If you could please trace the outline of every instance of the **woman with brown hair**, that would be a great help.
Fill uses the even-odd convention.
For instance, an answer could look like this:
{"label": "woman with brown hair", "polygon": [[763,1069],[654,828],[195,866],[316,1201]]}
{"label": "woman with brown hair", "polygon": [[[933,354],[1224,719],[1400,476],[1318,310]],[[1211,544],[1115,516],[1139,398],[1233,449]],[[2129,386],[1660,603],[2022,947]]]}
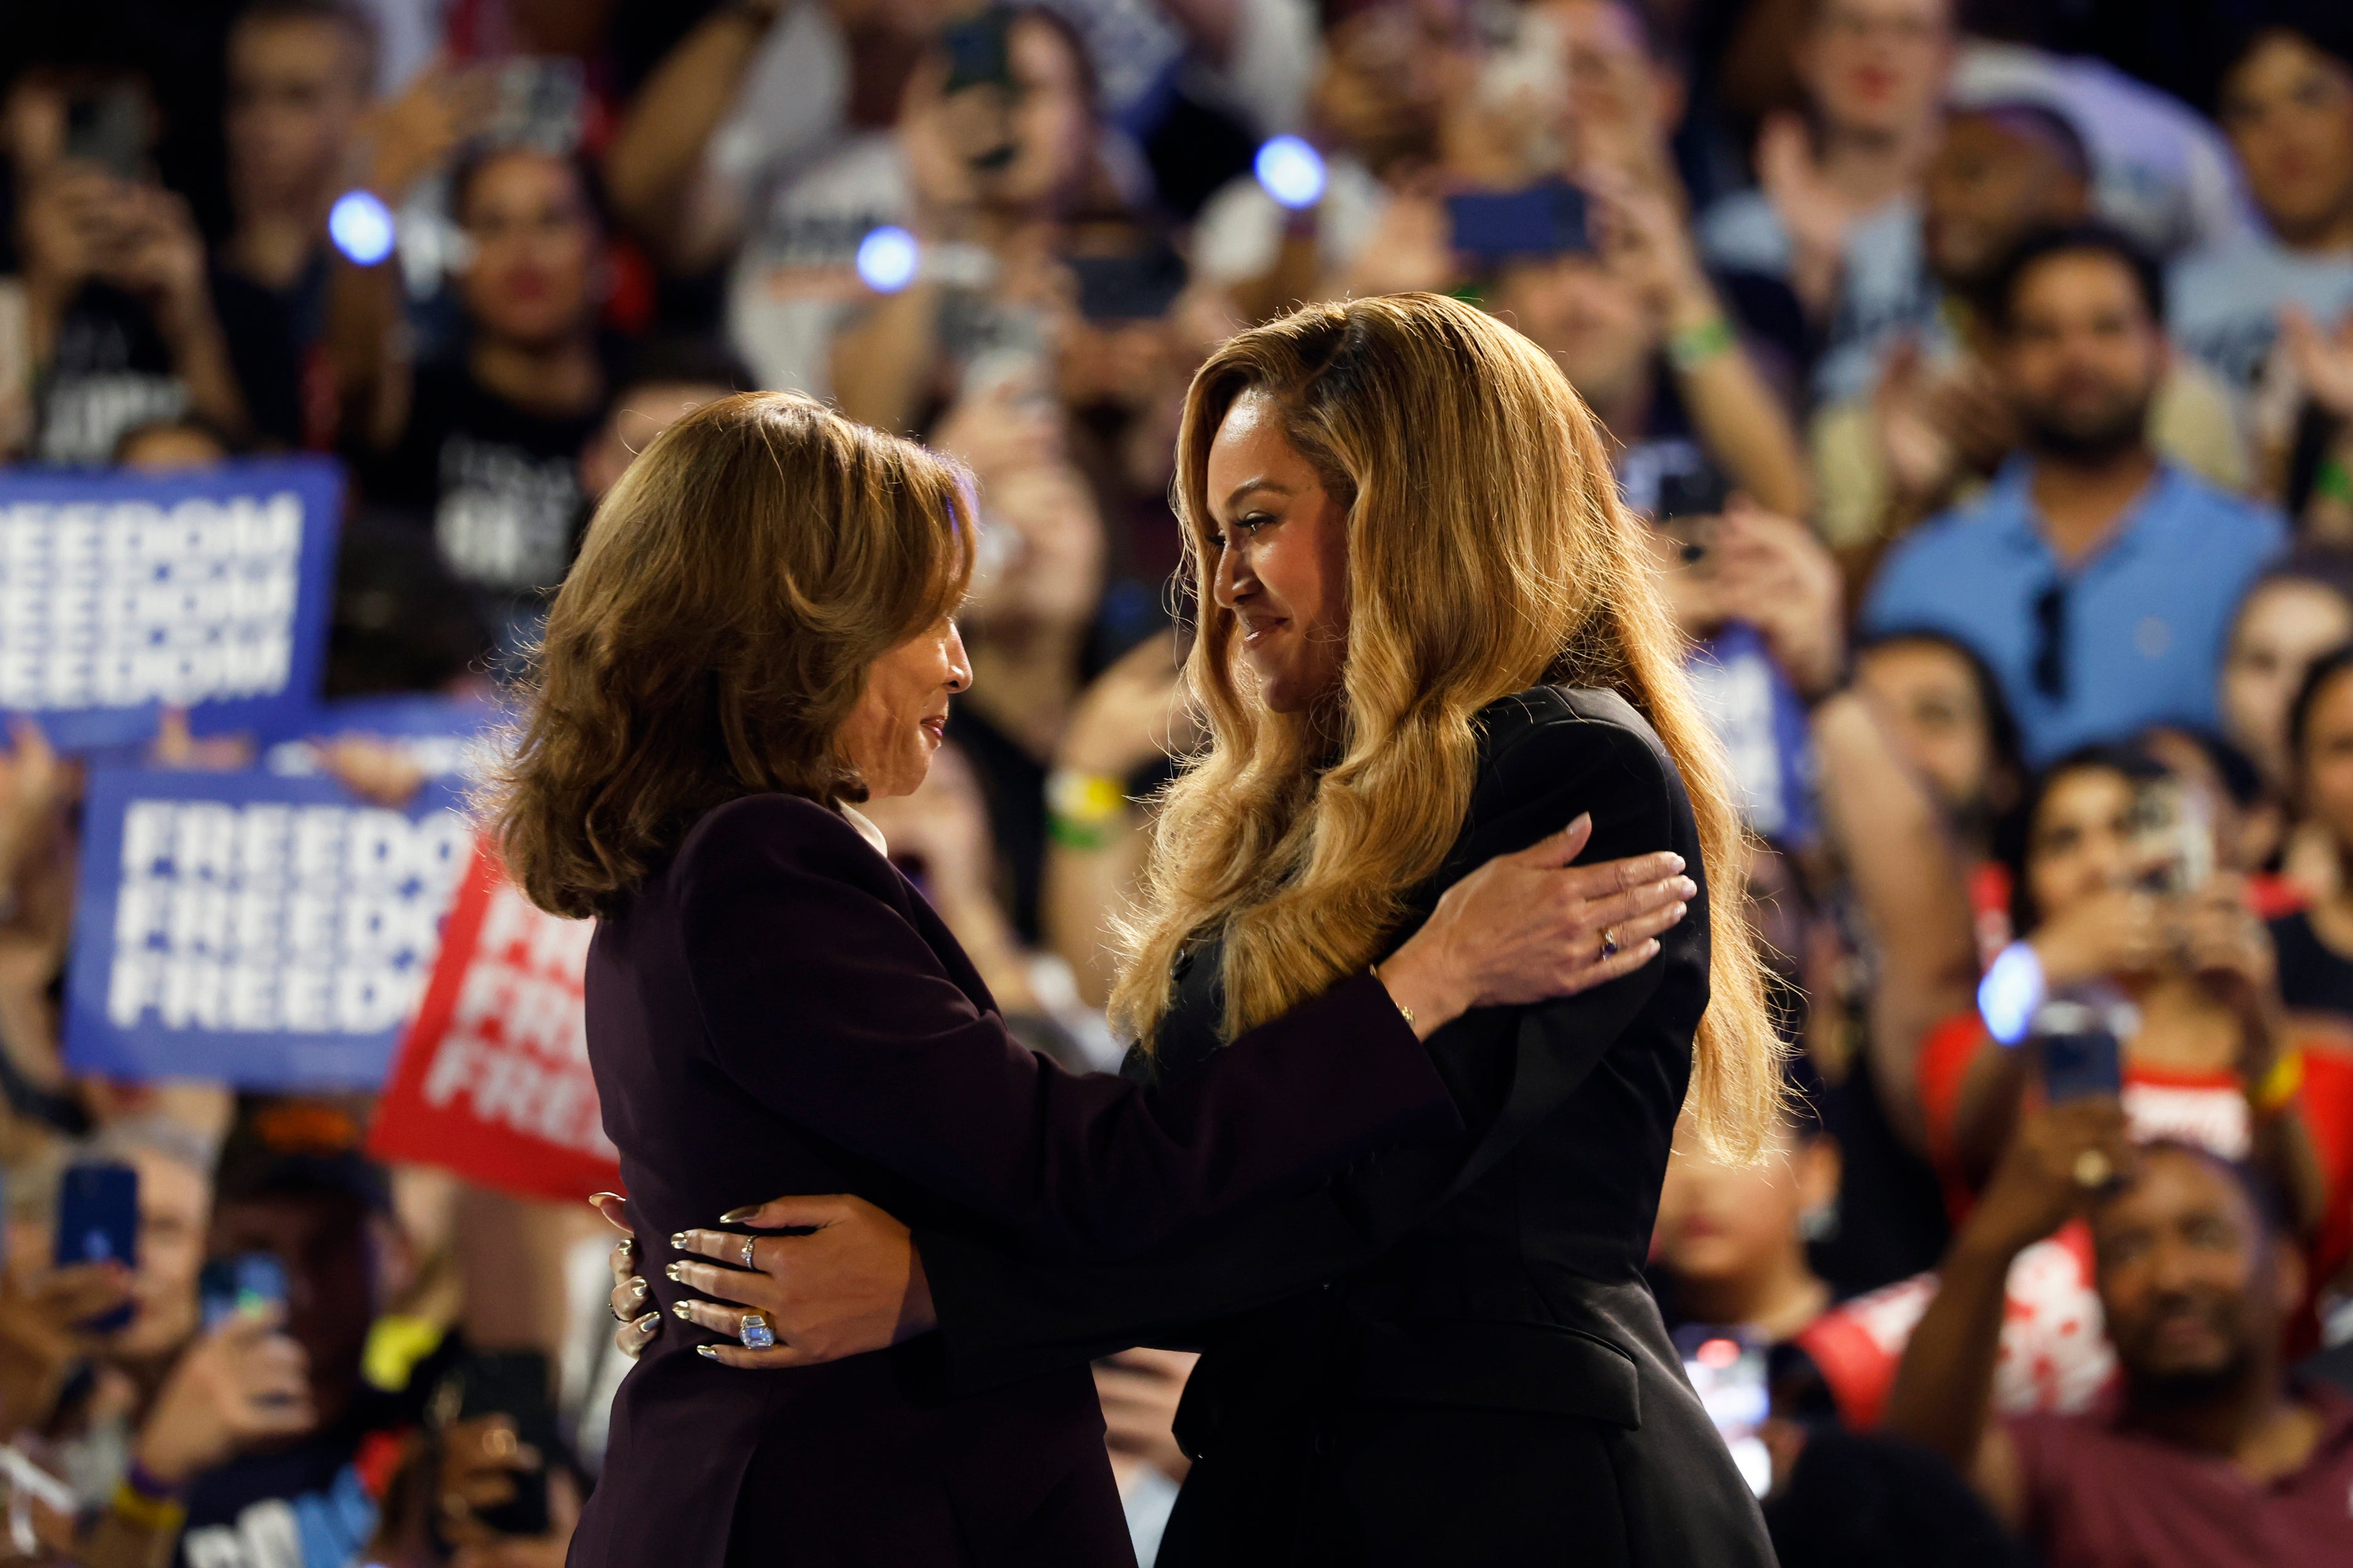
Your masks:
{"label": "woman with brown hair", "polygon": [[[1461,1115],[1419,1038],[1469,1009],[1556,997],[1631,973],[1694,889],[1671,854],[1572,869],[1582,828],[1476,870],[1376,976],[1349,973],[1253,1023],[1212,1064],[1159,1087],[1063,1072],[1014,1043],[969,961],[852,807],[920,785],[968,670],[951,616],[969,574],[972,508],[958,471],[928,453],[789,395],[745,395],[710,405],[672,425],[608,493],[552,610],[522,735],[490,803],[512,874],[542,908],[599,921],[586,973],[588,1049],[637,1222],[672,1241],[754,1193],[850,1193],[917,1224],[1050,1257],[1117,1258],[1305,1192],[1377,1149],[1460,1134]],[[712,1365],[717,1347],[671,1339],[628,1377],[616,1405],[606,1466],[572,1552],[575,1564],[992,1561],[1121,1563],[1128,1554],[1088,1371],[1077,1361],[961,1395],[911,1354],[843,1359],[788,1378],[746,1379]],[[887,1288],[893,1327],[922,1321],[921,1280],[900,1228],[902,1271]],[[712,1231],[730,1263],[754,1270],[781,1242]],[[731,1355],[770,1342],[767,1323],[733,1311]],[[677,1307],[673,1262],[653,1299]]]}
{"label": "woman with brown hair", "polygon": [[[1164,796],[1148,888],[1113,1003],[1140,1042],[1129,1076],[1172,1089],[1216,1068],[1252,1031],[1367,970],[1387,974],[1476,866],[1589,818],[1593,855],[1675,853],[1711,884],[1636,972],[1560,1000],[1471,1010],[1426,1040],[1466,1120],[1461,1137],[1385,1152],[1334,1183],[1107,1265],[1030,1259],[1007,1239],[921,1223],[903,1239],[857,1205],[784,1199],[742,1217],[755,1226],[823,1223],[816,1237],[767,1243],[756,1275],[687,1264],[685,1282],[776,1321],[787,1346],[727,1355],[733,1365],[804,1367],[894,1338],[886,1304],[919,1258],[947,1375],[975,1388],[1141,1342],[1202,1349],[1176,1426],[1194,1464],[1161,1548],[1165,1564],[1522,1563],[1747,1564],[1771,1561],[1756,1507],[1686,1381],[1641,1274],[1679,1110],[1713,1151],[1752,1159],[1778,1117],[1781,1079],[1739,889],[1740,827],[1634,522],[1619,504],[1595,424],[1548,357],[1475,309],[1416,294],[1309,308],[1230,339],[1196,374],[1179,441],[1179,500],[1203,612],[1187,672],[1211,744]],[[723,1331],[742,1308],[695,1302],[681,1315]],[[687,1248],[718,1258],[732,1238],[692,1232]]]}

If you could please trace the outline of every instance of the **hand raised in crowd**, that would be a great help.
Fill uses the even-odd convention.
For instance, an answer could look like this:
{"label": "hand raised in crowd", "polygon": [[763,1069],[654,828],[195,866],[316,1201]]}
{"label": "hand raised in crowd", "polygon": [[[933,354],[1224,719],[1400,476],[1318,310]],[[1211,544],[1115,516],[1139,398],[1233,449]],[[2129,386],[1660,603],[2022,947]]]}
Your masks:
{"label": "hand raised in crowd", "polygon": [[2279,326],[2282,346],[2306,394],[2332,417],[2340,420],[2353,419],[2353,311],[2349,311],[2331,329],[2323,329],[2302,306],[2289,302],[2280,310]]}
{"label": "hand raised in crowd", "polygon": [[492,68],[460,65],[438,57],[399,93],[373,110],[354,144],[354,178],[386,201],[397,204],[417,182],[447,163],[459,147],[485,126],[496,104],[498,82]]}
{"label": "hand raised in crowd", "polygon": [[1948,366],[1934,364],[1917,339],[1905,338],[1892,350],[1872,395],[1872,419],[1881,455],[1896,496],[1916,507],[1935,503],[1966,473],[1990,473],[2017,444],[2016,419],[1990,369],[1972,355]]}
{"label": "hand raised in crowd", "polygon": [[1637,291],[1664,331],[1671,332],[1719,318],[1723,311],[1693,239],[1679,202],[1668,189],[1642,184],[1621,169],[1603,164],[1584,170],[1579,181],[1590,199],[1589,214],[1598,252],[1613,272]]}
{"label": "hand raised in crowd", "polygon": [[20,717],[9,724],[11,749],[0,752],[0,906],[14,900],[6,895],[30,858],[43,849],[52,834],[62,826],[61,816],[79,789],[79,770],[62,760],[35,721]]}
{"label": "hand raised in crowd", "polygon": [[928,444],[963,462],[973,470],[985,496],[1008,476],[1033,468],[1060,466],[1064,459],[1064,420],[1039,366],[1008,366],[1004,373],[975,380],[940,418]]}
{"label": "hand raised in crowd", "polygon": [[118,1263],[107,1262],[79,1265],[50,1270],[28,1283],[13,1268],[0,1275],[0,1440],[47,1421],[71,1372],[90,1351],[90,1338],[75,1326],[121,1308],[132,1299],[132,1275]]}
{"label": "hand raised in crowd", "polygon": [[2002,1154],[1956,1245],[1998,1258],[2010,1257],[2054,1232],[2115,1181],[2129,1177],[2137,1157],[2120,1100],[2105,1096],[2074,1100],[2027,1111]]}
{"label": "hand raised in crowd", "polygon": [[1189,1373],[1199,1359],[1198,1353],[1136,1347],[1094,1363],[1093,1375],[1105,1424],[1107,1443],[1117,1462],[1122,1456],[1146,1463],[1173,1480],[1182,1481],[1193,1462],[1175,1439],[1173,1424]]}
{"label": "hand raised in crowd", "polygon": [[159,1393],[134,1446],[134,1458],[153,1477],[174,1485],[222,1463],[255,1443],[307,1433],[317,1424],[309,1386],[307,1355],[301,1345],[284,1332],[282,1310],[239,1312],[202,1335],[184,1352]]}
{"label": "hand raised in crowd", "polygon": [[522,1440],[510,1415],[493,1413],[454,1421],[441,1430],[433,1450],[438,1460],[431,1485],[440,1537],[456,1549],[454,1563],[536,1565],[560,1568],[569,1542],[571,1523],[559,1501],[555,1475],[550,1474],[550,1532],[543,1537],[503,1536],[480,1517],[512,1500],[517,1495],[517,1478],[545,1468],[546,1459],[537,1447]]}
{"label": "hand raised in crowd", "polygon": [[125,185],[116,231],[102,256],[97,275],[146,302],[164,337],[174,342],[208,327],[211,321],[205,245],[186,199],[156,184]]}
{"label": "hand raised in crowd", "polygon": [[1183,756],[1199,743],[1203,734],[1198,715],[1184,690],[1176,633],[1156,633],[1119,658],[1081,692],[1073,706],[1056,755],[1057,766],[1096,776],[1124,780],[1160,757]]}
{"label": "hand raised in crowd", "polygon": [[2160,965],[2169,952],[2164,907],[2158,896],[2137,886],[2110,887],[2074,901],[2044,921],[2028,940],[2042,968],[2047,986],[2055,990],[2119,973],[2148,973]]}
{"label": "hand raised in crowd", "polygon": [[2250,1001],[2273,994],[2276,984],[2276,959],[2268,929],[2248,904],[2242,879],[2219,874],[2204,887],[2173,900],[2168,910],[2168,939],[2184,967],[2208,979],[2228,983]]}
{"label": "hand raised in crowd", "polygon": [[1727,506],[1712,547],[1717,557],[1714,591],[1723,615],[1752,625],[1765,639],[1768,652],[1801,696],[1815,700],[1837,688],[1844,667],[1843,580],[1837,561],[1803,523],[1766,511],[1736,495]]}
{"label": "hand raised in crowd", "polygon": [[1810,311],[1818,316],[1827,313],[1841,275],[1846,236],[1858,215],[1851,202],[1822,174],[1814,154],[1811,132],[1798,114],[1782,110],[1767,116],[1756,142],[1756,164],[1759,184],[1788,234],[1792,248],[1791,285]]}
{"label": "hand raised in crowd", "polygon": [[55,163],[25,192],[17,225],[21,264],[28,293],[61,310],[78,289],[104,268],[120,236],[129,185],[107,171],[77,161]]}
{"label": "hand raised in crowd", "polygon": [[1424,176],[1394,185],[1365,244],[1335,276],[1325,280],[1323,290],[1327,297],[1352,297],[1419,290],[1443,291],[1455,286],[1462,270],[1452,243],[1451,221],[1434,176]]}

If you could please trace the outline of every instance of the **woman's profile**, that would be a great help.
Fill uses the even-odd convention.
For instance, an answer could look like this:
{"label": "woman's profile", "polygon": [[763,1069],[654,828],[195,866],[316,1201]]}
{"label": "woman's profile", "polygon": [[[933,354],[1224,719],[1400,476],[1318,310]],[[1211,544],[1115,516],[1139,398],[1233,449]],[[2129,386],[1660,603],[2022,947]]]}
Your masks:
{"label": "woman's profile", "polygon": [[[632,1310],[683,1308],[688,1235],[754,1193],[854,1193],[879,1235],[897,1234],[901,1268],[875,1300],[887,1340],[929,1321],[919,1264],[882,1211],[1030,1258],[1108,1260],[1203,1233],[1307,1192],[1372,1152],[1459,1136],[1464,1115],[1422,1038],[1469,1009],[1560,996],[1633,971],[1694,889],[1669,851],[1572,869],[1586,833],[1559,834],[1473,872],[1376,976],[1366,965],[1254,1022],[1210,1061],[1162,1085],[1065,1072],[1015,1043],[969,960],[853,808],[920,785],[968,670],[952,617],[971,565],[973,508],[963,476],[939,458],[788,394],[723,399],[672,425],[608,494],[552,609],[518,745],[491,803],[512,875],[543,908],[598,919],[586,974],[588,1050],[649,1264],[667,1264]],[[1089,1374],[1077,1361],[959,1390],[929,1344],[815,1365],[792,1377],[747,1378],[681,1331],[634,1368],[617,1399],[604,1473],[571,1552],[577,1563],[1002,1561],[1118,1564],[1129,1557]],[[757,1268],[781,1240],[700,1230],[739,1268]],[[769,1324],[732,1313],[730,1357],[767,1342]]]}
{"label": "woman's profile", "polygon": [[[1389,1150],[1330,1182],[1108,1263],[1047,1261],[987,1235],[916,1224],[906,1237],[850,1209],[808,1241],[781,1237],[759,1271],[689,1265],[701,1324],[723,1330],[749,1305],[776,1321],[786,1344],[733,1364],[800,1366],[894,1337],[851,1305],[920,1260],[950,1379],[976,1388],[1139,1342],[1202,1349],[1176,1426],[1194,1464],[1162,1544],[1162,1565],[1461,1563],[1769,1563],[1758,1511],[1688,1384],[1641,1273],[1679,1111],[1717,1152],[1749,1158],[1778,1118],[1782,1081],[1740,896],[1741,832],[1716,752],[1683,680],[1677,640],[1588,413],[1546,355],[1475,309],[1423,294],[1311,307],[1229,339],[1195,376],[1178,444],[1178,492],[1200,627],[1187,673],[1211,742],[1162,798],[1157,843],[1113,1006],[1138,1040],[1129,1076],[1169,1089],[1218,1068],[1256,1028],[1410,947],[1480,865],[1589,821],[1588,858],[1676,854],[1708,883],[1635,971],[1560,998],[1468,1009],[1426,1041],[1466,1121],[1460,1134]],[[717,1258],[727,1238],[697,1231],[689,1247]],[[806,1211],[788,1202],[750,1215],[755,1226]]]}

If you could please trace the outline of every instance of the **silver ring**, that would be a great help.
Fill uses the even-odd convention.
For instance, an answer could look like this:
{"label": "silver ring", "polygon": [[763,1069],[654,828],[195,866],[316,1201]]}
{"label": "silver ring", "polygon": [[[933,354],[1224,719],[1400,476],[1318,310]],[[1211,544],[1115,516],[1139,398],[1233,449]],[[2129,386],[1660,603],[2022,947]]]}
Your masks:
{"label": "silver ring", "polygon": [[1601,945],[1599,954],[1599,961],[1606,961],[1613,957],[1620,951],[1613,928],[1604,927],[1601,932]]}
{"label": "silver ring", "polygon": [[744,1348],[756,1351],[773,1348],[776,1342],[774,1331],[762,1313],[751,1312],[744,1315],[739,1325],[739,1341]]}
{"label": "silver ring", "polygon": [[756,1271],[754,1260],[754,1248],[756,1237],[748,1236],[744,1238],[741,1253],[741,1264],[744,1269]]}

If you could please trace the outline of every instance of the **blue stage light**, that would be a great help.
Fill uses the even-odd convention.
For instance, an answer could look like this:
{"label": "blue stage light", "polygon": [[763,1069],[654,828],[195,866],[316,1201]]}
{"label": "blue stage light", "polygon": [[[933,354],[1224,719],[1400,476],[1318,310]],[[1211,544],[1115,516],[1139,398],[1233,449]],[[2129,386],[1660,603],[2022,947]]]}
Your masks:
{"label": "blue stage light", "polygon": [[380,198],[364,190],[352,190],[340,196],[331,206],[328,223],[330,237],[337,248],[351,260],[362,266],[373,266],[385,259],[394,248],[396,231],[393,214]]}
{"label": "blue stage light", "polygon": [[855,263],[861,280],[876,292],[893,293],[906,287],[915,278],[920,252],[917,241],[906,229],[893,226],[881,226],[871,230],[860,240]]}
{"label": "blue stage light", "polygon": [[1327,183],[1325,163],[1314,148],[1296,136],[1281,135],[1265,142],[1255,155],[1254,173],[1262,188],[1279,204],[1293,210],[1313,206],[1323,195]]}

